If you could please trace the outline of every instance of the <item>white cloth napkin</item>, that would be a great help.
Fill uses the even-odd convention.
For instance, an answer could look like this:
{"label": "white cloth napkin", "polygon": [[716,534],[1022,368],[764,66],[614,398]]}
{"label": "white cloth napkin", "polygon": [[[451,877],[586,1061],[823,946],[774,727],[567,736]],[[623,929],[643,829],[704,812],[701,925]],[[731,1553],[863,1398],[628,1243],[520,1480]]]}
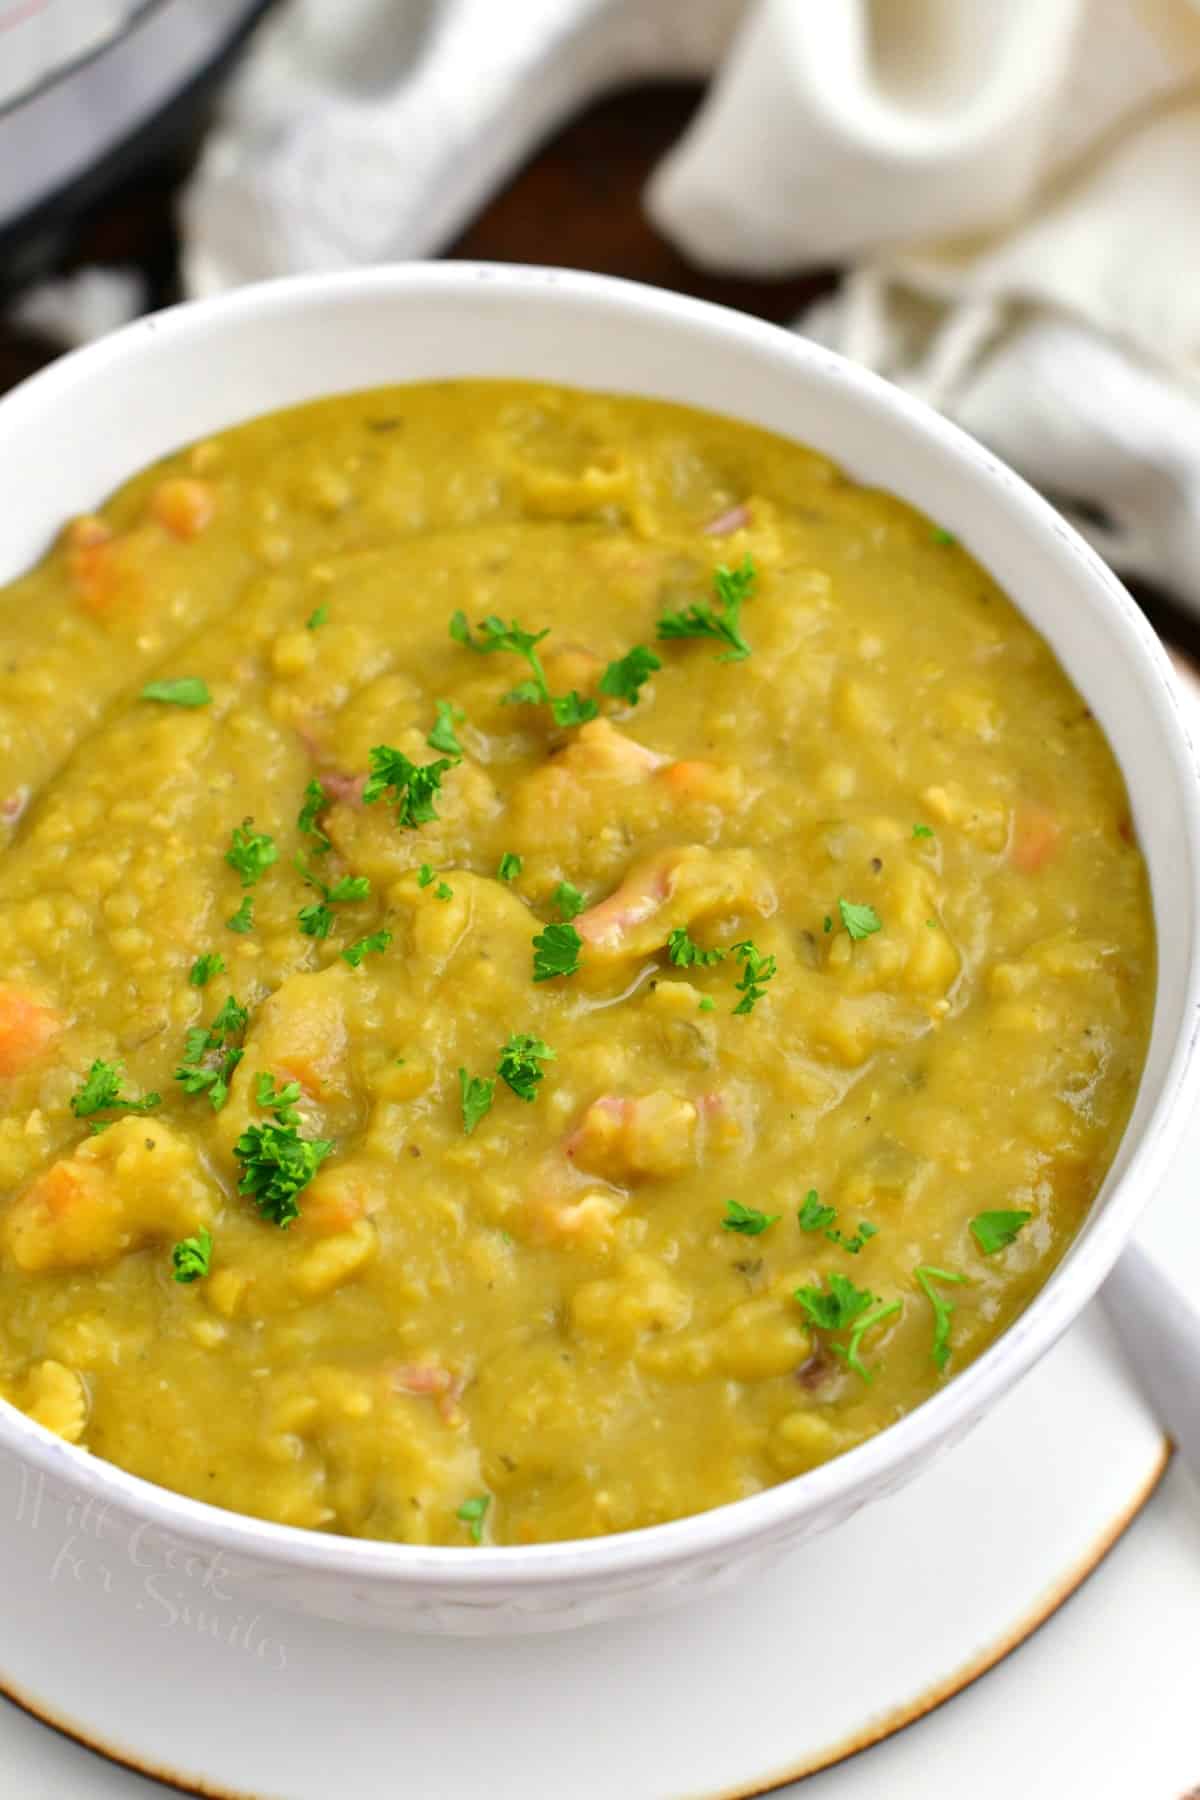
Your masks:
{"label": "white cloth napkin", "polygon": [[654,222],[700,264],[760,274],[845,262],[852,272],[801,327],[941,406],[1055,497],[1118,567],[1162,580],[1200,611],[1200,0],[713,0],[404,0],[290,0],[266,25],[235,84],[184,203],[186,285],[201,294],[265,275],[427,254],[443,245],[555,123],[602,89],[650,75],[718,74],[702,112],[654,175],[645,198]]}

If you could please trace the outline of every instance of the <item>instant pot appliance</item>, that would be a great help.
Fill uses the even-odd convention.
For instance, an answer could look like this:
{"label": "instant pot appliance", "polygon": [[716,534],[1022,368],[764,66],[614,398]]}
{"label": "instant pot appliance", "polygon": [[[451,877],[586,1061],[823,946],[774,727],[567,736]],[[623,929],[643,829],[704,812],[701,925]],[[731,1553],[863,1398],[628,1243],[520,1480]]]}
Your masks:
{"label": "instant pot appliance", "polygon": [[216,78],[223,72],[271,0],[0,0],[0,285],[14,285],[37,259],[34,246],[54,236],[54,228],[146,157],[188,130]]}

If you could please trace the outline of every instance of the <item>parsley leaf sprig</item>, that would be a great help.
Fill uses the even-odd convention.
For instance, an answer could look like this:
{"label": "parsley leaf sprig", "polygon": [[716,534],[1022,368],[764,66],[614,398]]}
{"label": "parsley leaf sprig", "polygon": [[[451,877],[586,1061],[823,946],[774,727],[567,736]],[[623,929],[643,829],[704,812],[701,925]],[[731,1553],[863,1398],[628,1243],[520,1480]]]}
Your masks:
{"label": "parsley leaf sprig", "polygon": [[727,662],[746,659],[752,651],[741,631],[740,622],[742,605],[753,593],[758,571],[748,553],[736,570],[720,564],[713,573],[713,585],[718,607],[698,602],[677,611],[664,614],[658,619],[657,634],[660,639],[711,637],[730,646],[718,660]]}
{"label": "parsley leaf sprig", "polygon": [[317,889],[322,897],[320,902],[310,903],[299,909],[297,920],[301,933],[319,939],[327,938],[335,923],[334,904],[363,900],[370,896],[370,879],[365,876],[344,876],[331,884],[326,884],[297,856],[296,867],[307,884]]}
{"label": "parsley leaf sprig", "polygon": [[859,1288],[837,1271],[827,1277],[827,1289],[807,1285],[796,1290],[794,1297],[811,1323],[825,1332],[850,1331],[849,1344],[831,1344],[830,1348],[867,1383],[873,1378],[860,1357],[860,1345],[865,1334],[902,1310],[902,1301],[883,1303],[868,1290]]}
{"label": "parsley leaf sprig", "polygon": [[738,991],[744,996],[733,1009],[734,1014],[749,1014],[765,993],[765,986],[777,974],[777,964],[775,955],[765,955],[748,939],[732,946],[733,955],[745,965],[742,980],[735,984]]}
{"label": "parsley leaf sprig", "polygon": [[538,1064],[557,1059],[557,1053],[538,1037],[527,1034],[512,1034],[502,1048],[497,1067],[497,1074],[520,1099],[529,1102],[534,1100],[538,1084],[543,1080],[544,1072]]}
{"label": "parsley leaf sprig", "polygon": [[253,886],[267,869],[278,861],[278,849],[270,835],[251,830],[253,820],[247,817],[241,825],[233,828],[230,847],[225,854],[225,860],[240,874],[243,888]]}
{"label": "parsley leaf sprig", "polygon": [[369,751],[370,771],[362,793],[363,804],[371,805],[390,792],[397,808],[396,821],[400,827],[414,828],[438,818],[433,797],[440,789],[444,774],[455,765],[446,757],[425,765],[414,764],[405,754],[390,746],[379,745]]}
{"label": "parsley leaf sprig", "polygon": [[304,791],[303,804],[297,818],[297,827],[301,834],[314,838],[313,854],[323,855],[329,852],[332,847],[331,841],[318,822],[320,813],[330,804],[333,797],[324,787],[319,779],[313,777],[308,783]]}
{"label": "parsley leaf sprig", "polygon": [[186,708],[195,708],[211,703],[211,694],[205,681],[197,677],[181,677],[150,682],[142,688],[140,698]]}
{"label": "parsley leaf sprig", "polygon": [[833,1332],[848,1328],[878,1300],[866,1289],[861,1289],[839,1272],[832,1272],[827,1279],[827,1289],[806,1285],[795,1290],[794,1297],[811,1323],[822,1330]]}
{"label": "parsley leaf sprig", "polygon": [[335,1147],[331,1140],[303,1138],[294,1126],[268,1122],[247,1126],[235,1143],[234,1152],[242,1167],[238,1191],[251,1197],[262,1216],[282,1229],[300,1216],[296,1198],[312,1181],[321,1164]]}
{"label": "parsley leaf sprig", "polygon": [[684,968],[695,966],[712,966],[724,959],[728,952],[724,948],[716,947],[705,949],[693,940],[685,927],[670,930],[666,943],[668,958],[673,965]]}
{"label": "parsley leaf sprig", "polygon": [[723,1229],[745,1236],[759,1236],[778,1220],[781,1215],[768,1215],[760,1210],[747,1206],[735,1199],[731,1198],[725,1200],[726,1215],[721,1222]]}
{"label": "parsley leaf sprig", "polygon": [[275,1075],[267,1071],[260,1071],[256,1079],[255,1098],[260,1109],[273,1112],[278,1123],[285,1125],[298,1125],[301,1119],[296,1105],[301,1098],[302,1091],[298,1081],[292,1080],[277,1088]]}
{"label": "parsley leaf sprig", "polygon": [[256,1099],[260,1107],[274,1112],[272,1121],[248,1125],[234,1144],[234,1153],[242,1168],[237,1191],[251,1197],[263,1217],[283,1229],[300,1216],[296,1198],[309,1184],[334,1147],[334,1141],[303,1137],[298,1130],[299,1116],[295,1104],[301,1093],[299,1082],[291,1081],[278,1088],[270,1072],[259,1072],[256,1083]]}
{"label": "parsley leaf sprig", "polygon": [[993,1255],[1012,1244],[1033,1215],[1029,1210],[994,1210],[980,1213],[969,1221],[969,1228],[983,1254],[988,1256]]}
{"label": "parsley leaf sprig", "polygon": [[817,1192],[814,1188],[807,1193],[797,1216],[800,1229],[807,1232],[821,1231],[825,1237],[851,1254],[857,1255],[868,1240],[877,1234],[879,1228],[865,1221],[861,1221],[855,1233],[848,1236],[835,1226],[836,1208],[821,1203]]}
{"label": "parsley leaf sprig", "polygon": [[445,699],[435,699],[436,722],[426,739],[427,745],[458,761],[462,759],[464,751],[455,734],[455,724],[463,722],[465,715],[462,710]]}
{"label": "parsley leaf sprig", "polygon": [[490,615],[480,622],[477,636],[473,634],[465,614],[461,610],[454,613],[449,626],[450,636],[455,642],[480,654],[506,652],[523,656],[531,671],[531,676],[501,698],[505,704],[548,704],[557,725],[564,727],[582,724],[596,717],[599,709],[596,701],[581,696],[574,690],[564,696],[551,695],[537,647],[548,634],[548,628],[536,633],[525,631],[515,619],[507,625],[498,616]]}
{"label": "parsley leaf sprig", "polygon": [[566,879],[558,884],[553,893],[552,898],[563,922],[572,921],[585,907],[585,899],[580,890]]}
{"label": "parsley leaf sprig", "polygon": [[249,895],[245,895],[235,913],[225,921],[226,927],[236,933],[245,934],[253,930],[253,898]]}
{"label": "parsley leaf sprig", "polygon": [[95,1134],[117,1121],[113,1117],[95,1121],[94,1116],[99,1113],[147,1114],[161,1104],[161,1096],[155,1091],[137,1099],[121,1094],[125,1066],[119,1061],[111,1062],[96,1058],[77,1093],[71,1097],[70,1108],[75,1117],[92,1119],[91,1130]]}
{"label": "parsley leaf sprig", "polygon": [[245,1051],[229,1040],[243,1036],[248,1020],[248,1011],[230,994],[209,1025],[190,1028],[185,1035],[185,1048],[174,1077],[188,1094],[207,1093],[214,1112],[221,1110],[228,1099],[229,1083]]}
{"label": "parsley leaf sprig", "polygon": [[537,982],[573,975],[580,967],[579,955],[583,941],[574,926],[566,923],[550,923],[534,939],[533,980]]}
{"label": "parsley leaf sprig", "polygon": [[382,954],[392,942],[392,934],[390,930],[383,928],[367,935],[343,949],[341,955],[351,967],[357,969],[368,954]]}
{"label": "parsley leaf sprig", "polygon": [[186,1237],[175,1244],[172,1251],[173,1278],[177,1283],[188,1284],[208,1275],[210,1271],[213,1240],[207,1229],[202,1229],[194,1236]]}
{"label": "parsley leaf sprig", "polygon": [[638,705],[641,689],[653,673],[662,667],[661,659],[650,649],[636,644],[625,656],[608,664],[599,680],[599,691],[610,697],[624,700],[631,706]]}
{"label": "parsley leaf sprig", "polygon": [[209,952],[201,955],[194,963],[189,974],[189,985],[201,988],[214,976],[225,971],[226,965],[223,956],[218,952]]}
{"label": "parsley leaf sprig", "polygon": [[935,1289],[933,1282],[964,1284],[969,1279],[965,1274],[924,1265],[914,1269],[914,1277],[931,1305],[934,1318],[933,1341],[931,1351],[932,1359],[939,1372],[944,1371],[951,1353],[950,1334],[954,1305]]}
{"label": "parsley leaf sprig", "polygon": [[853,941],[859,941],[882,930],[882,922],[874,908],[867,904],[856,904],[839,897],[837,904],[842,922],[848,934]]}
{"label": "parsley leaf sprig", "polygon": [[861,1360],[860,1347],[864,1336],[890,1318],[902,1313],[904,1303],[900,1299],[878,1305],[874,1310],[857,1320],[851,1329],[848,1345],[834,1343],[829,1346],[863,1381],[869,1384],[872,1380],[872,1373]]}
{"label": "parsley leaf sprig", "polygon": [[460,1087],[461,1106],[465,1135],[471,1135],[493,1104],[496,1078],[471,1077],[463,1066],[457,1070]]}
{"label": "parsley leaf sprig", "polygon": [[504,852],[500,858],[497,870],[497,879],[506,883],[512,883],[520,874],[523,867],[523,857],[511,852]]}
{"label": "parsley leaf sprig", "polygon": [[490,1493],[470,1497],[463,1502],[456,1511],[456,1518],[468,1526],[472,1542],[479,1545],[482,1541],[484,1522],[491,1500]]}

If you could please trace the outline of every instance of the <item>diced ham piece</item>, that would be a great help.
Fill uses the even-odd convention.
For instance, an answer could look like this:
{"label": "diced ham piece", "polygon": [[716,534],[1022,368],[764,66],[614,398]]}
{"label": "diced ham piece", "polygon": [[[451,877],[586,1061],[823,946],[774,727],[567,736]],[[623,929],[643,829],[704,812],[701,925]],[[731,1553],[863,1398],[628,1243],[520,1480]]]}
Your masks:
{"label": "diced ham piece", "polygon": [[326,792],[333,800],[355,808],[361,808],[363,791],[367,777],[365,772],[353,776],[336,770],[322,770],[318,778]]}
{"label": "diced ham piece", "polygon": [[573,923],[592,953],[612,957],[648,955],[664,945],[671,930],[717,914],[752,913],[768,917],[776,907],[775,894],[755,855],[745,851],[716,851],[700,846],[662,850],[635,863],[614,893],[581,914]]}
{"label": "diced ham piece", "polygon": [[628,737],[602,717],[584,724],[556,764],[580,779],[611,779],[627,781],[640,779],[664,766],[669,759]]}
{"label": "diced ham piece", "polygon": [[744,503],[739,503],[711,520],[701,528],[704,535],[715,536],[728,535],[749,525],[751,521],[750,508]]}
{"label": "diced ham piece", "polygon": [[441,1416],[448,1422],[453,1422],[457,1415],[458,1404],[466,1384],[465,1375],[453,1373],[439,1364],[418,1364],[398,1365],[390,1371],[391,1384],[396,1390],[416,1396],[428,1396],[434,1398]]}

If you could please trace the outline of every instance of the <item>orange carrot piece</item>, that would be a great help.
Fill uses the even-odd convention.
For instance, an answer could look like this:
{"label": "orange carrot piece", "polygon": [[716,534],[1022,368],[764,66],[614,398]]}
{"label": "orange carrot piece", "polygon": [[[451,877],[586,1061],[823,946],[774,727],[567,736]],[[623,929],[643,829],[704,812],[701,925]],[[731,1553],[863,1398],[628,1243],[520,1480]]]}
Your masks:
{"label": "orange carrot piece", "polygon": [[52,1009],[41,1003],[26,990],[10,985],[0,985],[0,1077],[18,1074],[34,1061],[63,1028],[63,1021]]}
{"label": "orange carrot piece", "polygon": [[1044,806],[1030,805],[1019,810],[1015,818],[1010,849],[1010,860],[1015,868],[1025,874],[1037,874],[1056,853],[1062,834],[1062,828],[1057,816]]}

